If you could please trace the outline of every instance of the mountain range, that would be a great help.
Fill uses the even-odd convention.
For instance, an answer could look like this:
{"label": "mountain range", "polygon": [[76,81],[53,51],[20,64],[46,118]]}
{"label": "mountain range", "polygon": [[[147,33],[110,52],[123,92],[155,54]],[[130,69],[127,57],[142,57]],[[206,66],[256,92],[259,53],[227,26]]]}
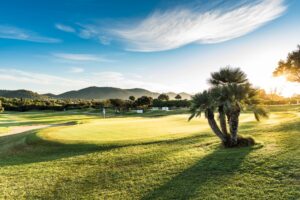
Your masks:
{"label": "mountain range", "polygon": [[[47,98],[72,99],[101,99],[99,100],[116,98],[123,99],[128,99],[129,96],[133,96],[137,98],[141,96],[150,96],[154,98],[158,97],[160,93],[154,92],[141,88],[125,89],[110,87],[89,87],[83,89],[70,91],[57,95],[49,93],[45,94],[39,94],[35,92],[27,90],[0,90],[0,96],[10,98],[25,98],[36,99]],[[187,93],[181,92],[183,93],[179,93],[182,99],[190,99],[191,95]],[[177,94],[173,92],[169,92],[165,93],[170,97],[170,99],[174,99]]]}

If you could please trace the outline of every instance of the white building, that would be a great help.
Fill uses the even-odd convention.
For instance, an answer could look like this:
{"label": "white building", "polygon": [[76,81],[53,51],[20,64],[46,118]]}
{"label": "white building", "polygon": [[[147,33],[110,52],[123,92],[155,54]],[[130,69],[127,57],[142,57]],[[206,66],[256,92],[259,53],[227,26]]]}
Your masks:
{"label": "white building", "polygon": [[164,111],[169,111],[169,107],[162,107],[161,109]]}

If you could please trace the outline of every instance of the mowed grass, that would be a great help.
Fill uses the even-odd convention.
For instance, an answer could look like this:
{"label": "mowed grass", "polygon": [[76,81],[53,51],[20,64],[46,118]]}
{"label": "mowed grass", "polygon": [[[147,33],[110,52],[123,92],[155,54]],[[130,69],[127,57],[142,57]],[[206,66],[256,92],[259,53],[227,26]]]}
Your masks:
{"label": "mowed grass", "polygon": [[256,123],[252,114],[246,113],[241,116],[240,134],[255,138],[258,144],[250,148],[225,149],[220,146],[218,140],[211,132],[204,119],[198,119],[188,122],[186,114],[163,116],[157,113],[137,117],[131,116],[127,117],[102,119],[99,115],[74,113],[29,113],[21,114],[7,113],[0,115],[0,126],[9,128],[9,123],[14,126],[19,125],[57,123],[64,123],[70,121],[76,121],[78,125],[55,127],[14,135],[0,137],[0,198],[7,199],[300,199],[300,138],[300,116],[298,107],[283,111],[276,107],[276,112],[272,112],[269,119]]}

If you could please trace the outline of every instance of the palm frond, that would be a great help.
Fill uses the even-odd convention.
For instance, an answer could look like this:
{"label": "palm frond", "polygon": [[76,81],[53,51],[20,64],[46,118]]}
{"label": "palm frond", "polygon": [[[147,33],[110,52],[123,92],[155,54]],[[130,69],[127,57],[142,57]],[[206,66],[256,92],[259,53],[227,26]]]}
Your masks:
{"label": "palm frond", "polygon": [[262,119],[260,118],[267,118],[269,117],[269,113],[268,112],[264,107],[258,106],[253,106],[252,109],[253,112],[256,120],[259,121]]}
{"label": "palm frond", "polygon": [[248,82],[247,75],[239,68],[233,68],[229,66],[222,68],[217,72],[215,72],[211,73],[211,77],[208,81],[209,84],[215,86],[230,84],[232,83],[241,84]]}

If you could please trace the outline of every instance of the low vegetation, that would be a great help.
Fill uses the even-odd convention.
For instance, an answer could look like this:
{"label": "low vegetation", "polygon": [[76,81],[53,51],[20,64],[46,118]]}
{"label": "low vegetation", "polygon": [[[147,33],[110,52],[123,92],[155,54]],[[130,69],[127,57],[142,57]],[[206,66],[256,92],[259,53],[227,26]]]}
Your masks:
{"label": "low vegetation", "polygon": [[[92,112],[85,113],[72,111],[62,112],[28,112],[24,113],[6,112],[0,115],[0,127],[11,128],[17,126],[39,124],[57,124],[75,121],[77,125],[67,125],[26,132],[22,134],[0,136],[0,196],[5,199],[155,199],[217,199],[221,198],[226,199],[298,199],[300,195],[299,171],[300,167],[300,142],[299,138],[300,128],[300,106],[273,106],[268,108],[270,112],[270,118],[257,123],[251,113],[242,113],[240,117],[241,124],[240,133],[246,137],[254,137],[257,144],[251,147],[225,149],[219,145],[218,138],[212,134],[206,120],[198,118],[188,123],[188,114],[172,115],[172,112],[152,111],[144,115],[102,118],[100,114]],[[165,116],[160,116],[162,112]]]}

